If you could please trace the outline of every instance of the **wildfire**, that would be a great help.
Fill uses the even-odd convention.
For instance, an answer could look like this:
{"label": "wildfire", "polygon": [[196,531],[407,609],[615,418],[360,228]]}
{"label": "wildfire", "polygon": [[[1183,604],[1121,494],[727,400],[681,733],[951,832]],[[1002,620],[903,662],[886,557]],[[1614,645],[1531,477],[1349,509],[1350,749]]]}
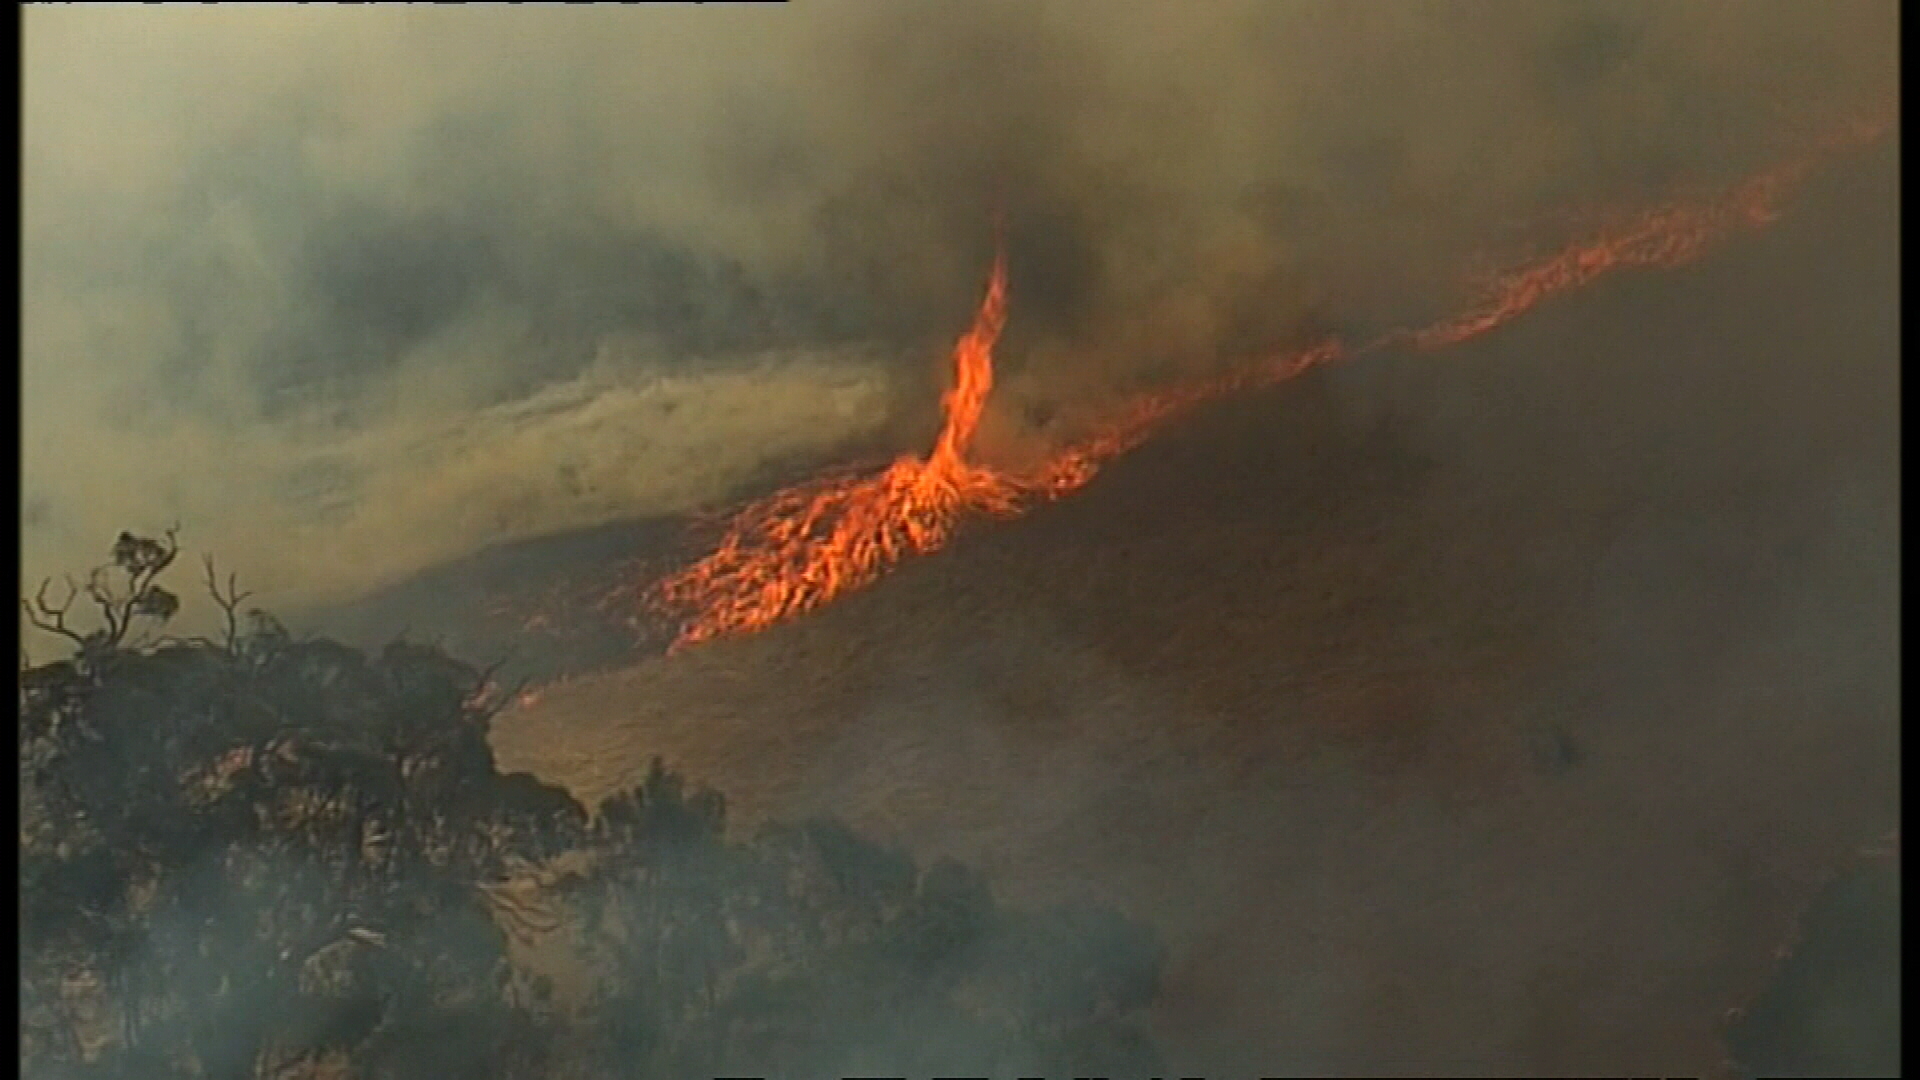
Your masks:
{"label": "wildfire", "polygon": [[1785,203],[1822,157],[1879,139],[1892,124],[1882,117],[1850,120],[1813,142],[1808,152],[1771,167],[1718,194],[1690,201],[1676,201],[1602,224],[1585,237],[1558,250],[1487,276],[1477,299],[1465,312],[1419,328],[1394,331],[1354,348],[1334,339],[1259,363],[1230,374],[1138,399],[1103,431],[1062,451],[1028,482],[1028,488],[1054,498],[1068,494],[1090,481],[1101,465],[1143,443],[1170,417],[1220,397],[1281,382],[1321,365],[1390,348],[1437,349],[1483,335],[1515,319],[1556,294],[1582,286],[1611,271],[1626,268],[1672,268],[1700,258],[1716,241],[1741,228],[1758,228],[1776,220]]}
{"label": "wildfire", "polygon": [[928,457],[904,456],[877,473],[831,474],[749,504],[733,514],[714,552],[648,588],[645,601],[657,611],[683,619],[674,649],[729,635],[753,632],[820,606],[847,591],[866,586],[906,556],[927,554],[945,545],[969,515],[1011,517],[1035,502],[1062,497],[1087,484],[1104,464],[1144,442],[1171,417],[1225,395],[1284,381],[1322,364],[1396,346],[1428,351],[1464,341],[1502,326],[1557,293],[1576,288],[1618,268],[1676,266],[1694,260],[1730,232],[1769,224],[1822,154],[1871,140],[1886,131],[1886,122],[1851,124],[1807,154],[1767,170],[1712,198],[1674,202],[1619,221],[1574,244],[1491,277],[1481,297],[1463,313],[1420,328],[1397,331],[1355,348],[1334,339],[1243,367],[1233,373],[1137,400],[1094,436],[1067,447],[1030,474],[1014,475],[968,461],[968,452],[993,386],[993,350],[1006,320],[1008,293],[1004,253],[997,254],[974,323],[953,349],[953,382],[943,397],[944,425]]}
{"label": "wildfire", "polygon": [[953,348],[954,381],[943,397],[944,425],[931,453],[924,459],[906,455],[876,474],[827,476],[748,505],[735,514],[715,552],[654,584],[648,599],[661,610],[686,614],[675,649],[726,634],[753,631],[822,605],[840,593],[868,584],[905,556],[928,553],[944,545],[968,512],[1005,516],[1017,511],[1025,491],[1015,479],[968,461],[966,455],[993,385],[992,350],[1005,323],[1007,299],[1005,260],[997,254],[983,299],[970,329]]}
{"label": "wildfire", "polygon": [[1713,243],[1738,230],[1763,227],[1777,220],[1787,200],[1813,170],[1821,157],[1878,139],[1890,125],[1886,120],[1853,120],[1816,141],[1811,150],[1758,173],[1718,195],[1694,201],[1675,201],[1620,221],[1548,257],[1493,277],[1481,302],[1467,312],[1416,331],[1388,335],[1379,346],[1406,344],[1427,350],[1462,342],[1505,324],[1554,294],[1577,288],[1610,271],[1625,268],[1672,268],[1698,259]]}
{"label": "wildfire", "polygon": [[1775,220],[1787,193],[1805,172],[1803,162],[1793,162],[1756,176],[1719,198],[1696,204],[1677,203],[1654,210],[1550,257],[1499,276],[1484,303],[1471,311],[1397,338],[1417,348],[1430,349],[1464,341],[1506,323],[1553,294],[1579,287],[1610,271],[1630,267],[1672,267],[1697,259],[1712,243],[1737,228],[1762,226]]}

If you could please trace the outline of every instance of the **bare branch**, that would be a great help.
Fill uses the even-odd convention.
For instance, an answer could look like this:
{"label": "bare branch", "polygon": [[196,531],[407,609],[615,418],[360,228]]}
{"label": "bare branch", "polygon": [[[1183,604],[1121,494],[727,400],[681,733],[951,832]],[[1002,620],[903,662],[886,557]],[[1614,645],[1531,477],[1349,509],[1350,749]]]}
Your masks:
{"label": "bare branch", "polygon": [[32,600],[21,599],[21,607],[30,624],[42,631],[59,635],[73,641],[77,646],[86,647],[87,637],[66,625],[65,618],[77,596],[79,591],[70,576],[65,581],[69,593],[63,602],[55,604],[47,600],[47,592],[51,584],[51,579],[44,579]]}
{"label": "bare branch", "polygon": [[[117,647],[122,644],[137,618],[144,616],[164,622],[177,610],[177,599],[155,585],[155,581],[178,557],[177,523],[165,531],[161,541],[122,532],[112,548],[112,563],[96,568],[89,576],[85,592],[101,613],[105,626],[102,637],[107,647]],[[109,579],[110,571],[117,567],[127,578],[124,594],[115,589]]]}
{"label": "bare branch", "polygon": [[207,589],[223,613],[226,622],[225,637],[225,648],[230,652],[237,652],[239,640],[239,609],[241,604],[254,594],[240,591],[237,586],[237,574],[229,573],[224,594],[221,589],[213,557],[208,555],[203,557],[204,579]]}
{"label": "bare branch", "polygon": [[138,598],[154,580],[174,562],[179,552],[179,546],[177,538],[178,524],[165,530],[163,540],[154,544],[152,549],[142,553],[144,557],[137,563],[130,574],[130,585],[133,598]]}
{"label": "bare branch", "polygon": [[100,611],[105,623],[105,643],[110,646],[117,646],[121,641],[127,629],[117,617],[117,602],[110,585],[107,581],[107,567],[96,567],[90,574],[85,589],[86,593]]}

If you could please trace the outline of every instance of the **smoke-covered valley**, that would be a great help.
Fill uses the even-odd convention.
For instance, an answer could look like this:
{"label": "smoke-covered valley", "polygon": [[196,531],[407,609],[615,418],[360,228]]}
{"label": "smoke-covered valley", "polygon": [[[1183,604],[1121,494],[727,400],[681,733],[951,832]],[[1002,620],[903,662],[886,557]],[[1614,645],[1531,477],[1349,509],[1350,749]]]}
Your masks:
{"label": "smoke-covered valley", "polygon": [[1862,115],[1891,119],[1898,11],[1888,3],[976,3],[913,9],[845,2],[582,9],[34,9],[25,17],[24,582],[82,567],[120,530],[172,522],[296,627],[378,644],[403,631],[552,682],[493,724],[502,765],[566,786],[587,805],[644,775],[654,754],[715,786],[744,823],[828,812],[917,854],[968,861],[1014,903],[1094,899],[1157,926],[1171,949],[1154,1019],[1170,1063],[1211,1074],[1705,1071],[1720,1065],[1726,1009],[1753,1001],[1822,881],[1898,820],[1898,137],[1824,163],[1777,220],[1689,267],[1609,275],[1478,340],[1432,352],[1393,348],[1204,408],[1115,462],[1076,496],[966,531],[948,548],[766,633],[666,656],[624,620],[639,611],[633,558],[684,550],[687,517],[828,465],[924,450],[937,426],[948,349],[979,296],[998,220],[1011,270],[1011,314],[976,452],[1018,463],[1093,425],[1128,394],[1333,332],[1363,338],[1455,311],[1485,264],[1638,207],[1725,184]]}
{"label": "smoke-covered valley", "polygon": [[992,4],[910,15],[878,4],[540,10],[37,9],[27,12],[24,150],[25,580],[60,571],[121,527],[183,523],[190,547],[213,552],[285,607],[340,600],[439,561],[507,540],[632,517],[681,513],[765,484],[770,471],[919,448],[935,422],[943,351],[976,294],[1000,213],[1010,248],[1015,312],[984,437],[987,453],[1015,458],[1096,415],[1115,393],[1319,333],[1446,307],[1462,261],[1553,215],[1648,198],[1745,169],[1806,128],[1891,98],[1891,5],[1568,3],[1336,5]]}
{"label": "smoke-covered valley", "polygon": [[[497,727],[500,758],[596,799],[659,752],[730,793],[741,821],[833,810],[868,832],[979,864],[1018,903],[1087,897],[1118,903],[1168,934],[1171,963],[1155,1026],[1172,1062],[1194,1074],[1578,1074],[1629,1068],[1693,1074],[1723,1068],[1729,1013],[1760,995],[1799,914],[1827,879],[1899,823],[1897,146],[1882,146],[1817,183],[1785,220],[1687,270],[1611,278],[1487,338],[1440,354],[1388,353],[1208,409],[1121,460],[1078,496],[978,532],[813,615],[771,630],[556,683]],[[1845,1012],[1829,1015],[1833,1045],[1858,1049]]]}

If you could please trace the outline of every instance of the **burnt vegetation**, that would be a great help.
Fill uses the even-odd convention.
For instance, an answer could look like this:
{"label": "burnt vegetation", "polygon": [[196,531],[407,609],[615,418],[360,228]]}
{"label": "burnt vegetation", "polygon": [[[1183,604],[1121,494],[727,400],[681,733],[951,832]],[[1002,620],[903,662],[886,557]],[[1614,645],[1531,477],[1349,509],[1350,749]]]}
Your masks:
{"label": "burnt vegetation", "polygon": [[163,635],[180,602],[157,582],[180,553],[172,532],[158,539],[122,534],[106,568],[22,600],[27,622],[67,643],[65,658],[21,667],[19,707],[22,1069],[36,1077],[550,1077],[823,1076],[853,1072],[1146,1073],[1159,1063],[1138,1019],[1156,992],[1162,952],[1153,932],[1109,911],[1072,908],[1029,914],[1000,907],[976,873],[947,860],[925,868],[828,820],[768,826],[745,838],[729,832],[721,796],[692,790],[658,762],[639,784],[590,812],[562,789],[496,769],[487,726],[507,693],[489,676],[433,647],[396,642],[375,654],[290,634],[206,562],[204,583],[225,618],[218,639]]}

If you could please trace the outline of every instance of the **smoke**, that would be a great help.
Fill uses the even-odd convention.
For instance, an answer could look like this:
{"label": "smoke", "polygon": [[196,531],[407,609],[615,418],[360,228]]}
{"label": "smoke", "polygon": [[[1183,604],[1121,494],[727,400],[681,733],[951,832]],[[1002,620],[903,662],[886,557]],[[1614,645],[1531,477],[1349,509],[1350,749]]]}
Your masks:
{"label": "smoke", "polygon": [[346,597],[482,546],[552,530],[712,505],[780,467],[921,444],[934,419],[943,348],[975,302],[999,211],[1011,255],[1014,306],[985,451],[1010,458],[1047,442],[1119,392],[1335,328],[1382,323],[1437,304],[1461,258],[1513,226],[1568,207],[1632,201],[1749,166],[1797,128],[1893,99],[1896,15],[1890,3],[1610,2],[1341,5],[1084,1],[904,9],[856,3],[512,9],[51,8],[25,14],[23,346],[25,580],[61,571],[123,527],[183,522],[190,547],[213,551],[279,606]]}
{"label": "smoke", "polygon": [[1815,178],[1779,223],[1682,270],[1619,275],[1446,353],[1382,352],[1204,410],[1122,460],[1075,496],[896,569],[883,583],[767,631],[555,684],[493,731],[503,767],[527,769],[594,803],[661,755],[728,792],[735,821],[833,810],[862,832],[972,864],[1021,905],[1091,892],[1166,934],[1170,966],[1153,1018],[1171,1065],[1189,1073],[1579,1074],[1644,1060],[1655,1070],[1697,1072],[1722,1060],[1725,1010],[1757,995],[1801,907],[1852,847],[1890,828],[1898,809],[1897,145],[1882,145]]}

